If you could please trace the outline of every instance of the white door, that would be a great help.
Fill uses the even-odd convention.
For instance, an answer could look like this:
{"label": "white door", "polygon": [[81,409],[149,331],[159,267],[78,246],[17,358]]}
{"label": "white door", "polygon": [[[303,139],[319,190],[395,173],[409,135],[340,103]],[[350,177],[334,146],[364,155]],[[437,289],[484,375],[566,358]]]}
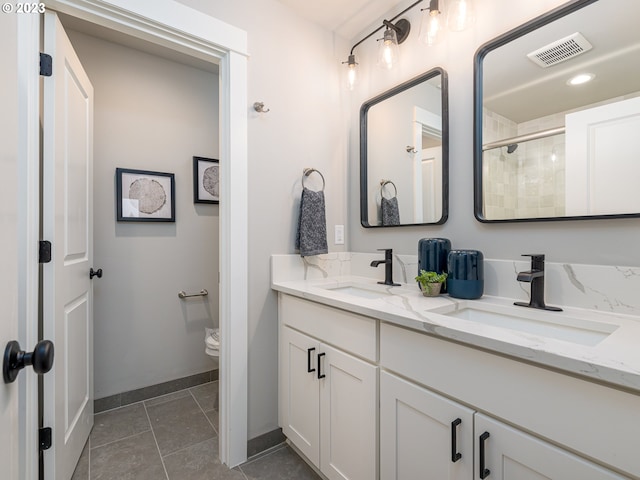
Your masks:
{"label": "white door", "polygon": [[[17,126],[18,110],[17,72],[15,68],[1,68],[0,73],[0,100],[3,112],[0,116],[0,130],[3,140],[0,145],[0,243],[0,354],[4,353],[5,346],[10,341],[18,339],[18,278],[18,207],[17,203],[18,155],[18,130]],[[3,478],[18,479],[19,440],[18,425],[18,381],[6,385],[0,380],[0,462]],[[17,20],[14,15],[0,15],[0,40],[3,46],[0,50],[0,60],[4,66],[15,66],[17,62],[16,56]]]}
{"label": "white door", "polygon": [[566,215],[598,215],[632,213],[640,212],[640,163],[637,158],[640,147],[640,97],[629,99],[583,110],[566,115],[566,162],[565,181]]}
{"label": "white door", "polygon": [[53,75],[44,78],[43,159],[43,238],[52,242],[53,262],[44,265],[43,278],[44,338],[54,341],[56,352],[54,368],[44,379],[44,425],[53,428],[53,446],[44,454],[46,479],[65,480],[70,479],[93,424],[93,337],[92,292],[89,271],[92,266],[92,207],[93,89],[56,15],[48,12],[45,16],[44,51],[53,57]]}
{"label": "white door", "polygon": [[[477,443],[474,479],[484,478],[498,480],[563,480],[567,479],[586,480],[621,480],[626,478],[578,457],[550,444],[481,414],[475,414],[475,434]],[[480,466],[484,467],[485,475],[480,476]],[[482,440],[478,438],[483,435],[487,437]]]}
{"label": "white door", "polygon": [[280,343],[280,423],[284,433],[309,460],[318,466],[320,456],[319,447],[319,383],[317,377],[317,356],[319,352],[319,343],[311,338],[287,327],[282,327]]}
{"label": "white door", "polygon": [[423,217],[422,222],[436,222],[442,218],[442,152],[442,147],[427,148],[422,150],[421,168],[422,180],[422,203]]}
{"label": "white door", "polygon": [[380,376],[380,459],[381,479],[388,480],[467,480],[472,477],[473,459],[473,410],[438,395],[383,371]]}
{"label": "white door", "polygon": [[320,470],[331,480],[369,480],[377,478],[377,437],[376,433],[377,401],[377,367],[326,345],[322,344],[317,367],[320,378],[320,439],[321,443],[320,458]]}

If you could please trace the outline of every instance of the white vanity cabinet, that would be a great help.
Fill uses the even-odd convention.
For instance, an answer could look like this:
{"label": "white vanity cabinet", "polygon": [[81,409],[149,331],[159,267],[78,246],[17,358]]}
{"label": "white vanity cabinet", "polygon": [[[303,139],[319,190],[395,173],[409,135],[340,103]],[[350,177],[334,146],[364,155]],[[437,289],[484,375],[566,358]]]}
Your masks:
{"label": "white vanity cabinet", "polygon": [[473,410],[387,372],[380,373],[380,478],[386,480],[471,480],[473,464]]}
{"label": "white vanity cabinet", "polygon": [[[436,480],[455,478],[502,480],[600,480],[640,478],[640,464],[637,453],[637,430],[640,426],[640,404],[638,396],[595,384],[405,329],[382,323],[380,330],[381,404],[381,480],[423,479]],[[451,432],[450,423],[455,417],[463,420],[455,438],[464,462],[457,466],[451,459],[451,444],[447,448],[447,439]],[[429,467],[424,466],[423,457],[431,456],[424,448],[440,449],[429,465],[438,465],[438,472],[432,475]],[[631,474],[625,477],[573,453],[569,449]],[[400,452],[400,442],[407,444],[413,440],[421,443],[420,451]],[[466,403],[467,408],[444,396]],[[465,453],[473,451],[474,462]],[[410,462],[412,470],[408,470],[404,462]]]}
{"label": "white vanity cabinet", "polygon": [[640,458],[637,438],[640,431],[640,396],[510,357],[509,344],[489,345],[491,351],[438,337],[384,318],[378,319],[279,292],[279,423],[288,439],[330,480],[539,480],[587,480],[640,479]]}
{"label": "white vanity cabinet", "polygon": [[279,384],[279,422],[286,437],[330,480],[371,480],[377,478],[377,366],[373,363],[376,359],[376,321],[285,295],[280,295],[279,302],[280,329]]}
{"label": "white vanity cabinet", "polygon": [[608,480],[624,478],[595,464],[505,424],[394,375],[383,371],[380,375],[380,464],[381,480],[460,480],[464,479],[535,480],[553,479]]}

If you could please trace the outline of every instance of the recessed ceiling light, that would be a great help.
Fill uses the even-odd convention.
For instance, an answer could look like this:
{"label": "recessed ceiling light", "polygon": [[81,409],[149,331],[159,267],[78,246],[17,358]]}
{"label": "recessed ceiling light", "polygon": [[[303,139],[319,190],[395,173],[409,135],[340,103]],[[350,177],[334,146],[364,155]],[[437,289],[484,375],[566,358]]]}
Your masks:
{"label": "recessed ceiling light", "polygon": [[567,81],[567,84],[573,86],[580,85],[588,82],[595,78],[595,75],[591,73],[583,73],[575,76],[571,78]]}

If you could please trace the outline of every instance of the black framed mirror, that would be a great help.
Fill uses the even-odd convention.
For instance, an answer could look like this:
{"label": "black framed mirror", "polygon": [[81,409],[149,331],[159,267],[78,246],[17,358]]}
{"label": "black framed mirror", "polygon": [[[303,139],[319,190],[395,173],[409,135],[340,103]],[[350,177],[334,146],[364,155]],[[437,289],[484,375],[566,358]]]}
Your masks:
{"label": "black framed mirror", "polygon": [[365,102],[360,109],[360,198],[361,224],[366,228],[436,224],[443,224],[448,218],[448,105],[446,72],[440,68],[434,68]]}
{"label": "black framed mirror", "polygon": [[640,2],[636,0],[576,0],[553,10],[481,46],[475,56],[474,143],[474,208],[476,218],[482,222],[511,222],[640,217],[640,73],[640,37],[637,32],[640,15]]}

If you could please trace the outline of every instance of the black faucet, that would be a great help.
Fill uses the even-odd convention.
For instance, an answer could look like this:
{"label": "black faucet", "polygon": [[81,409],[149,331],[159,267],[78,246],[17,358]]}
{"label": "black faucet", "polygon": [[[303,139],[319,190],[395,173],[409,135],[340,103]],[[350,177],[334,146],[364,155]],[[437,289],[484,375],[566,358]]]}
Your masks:
{"label": "black faucet", "polygon": [[392,263],[392,249],[378,249],[378,251],[385,251],[385,260],[376,260],[371,262],[370,266],[377,267],[381,264],[385,264],[385,282],[377,282],[380,284],[392,286],[400,286],[400,284],[393,282]]}
{"label": "black faucet", "polygon": [[545,254],[525,254],[521,256],[527,256],[531,257],[531,270],[517,273],[517,281],[531,283],[530,299],[529,303],[521,302],[514,302],[515,305],[553,311],[562,311],[562,308],[545,305],[544,296],[544,266]]}

